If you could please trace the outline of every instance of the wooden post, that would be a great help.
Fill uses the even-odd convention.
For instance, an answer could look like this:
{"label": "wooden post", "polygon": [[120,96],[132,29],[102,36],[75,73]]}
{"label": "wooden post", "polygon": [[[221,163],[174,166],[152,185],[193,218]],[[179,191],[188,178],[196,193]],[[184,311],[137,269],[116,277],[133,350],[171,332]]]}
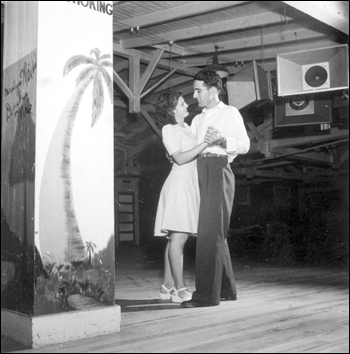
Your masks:
{"label": "wooden post", "polygon": [[15,341],[34,347],[120,331],[120,307],[114,304],[115,253],[114,249],[114,168],[113,127],[113,57],[112,38],[113,2],[67,1],[52,2],[32,1],[12,1],[6,3],[4,23],[5,27],[3,76],[1,169],[2,181],[2,268],[6,269],[6,284],[2,296],[2,332]]}

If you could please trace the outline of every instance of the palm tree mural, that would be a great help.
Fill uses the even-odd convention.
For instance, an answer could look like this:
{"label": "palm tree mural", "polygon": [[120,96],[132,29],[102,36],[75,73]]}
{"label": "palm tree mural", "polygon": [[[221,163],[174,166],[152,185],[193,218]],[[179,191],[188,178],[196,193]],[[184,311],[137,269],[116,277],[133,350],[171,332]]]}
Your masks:
{"label": "palm tree mural", "polygon": [[80,72],[76,80],[76,88],[66,105],[59,119],[50,144],[45,162],[40,193],[40,244],[42,253],[49,252],[55,254],[55,260],[61,261],[78,262],[87,260],[87,251],[82,239],[74,207],[74,200],[72,190],[71,161],[71,149],[73,130],[80,104],[84,94],[89,85],[93,82],[92,95],[92,112],[91,127],[96,124],[102,113],[104,105],[103,79],[106,84],[111,101],[113,103],[112,80],[105,67],[112,67],[112,63],[106,60],[110,55],[101,55],[99,48],[95,48],[90,51],[96,58],[81,55],[77,55],[70,58],[64,65],[63,76],[67,75],[79,65],[89,65]]}
{"label": "palm tree mural", "polygon": [[86,249],[88,253],[89,259],[89,260],[88,264],[91,265],[92,261],[92,257],[94,254],[95,248],[96,250],[96,245],[95,243],[91,241],[86,241],[88,242],[85,242]]}

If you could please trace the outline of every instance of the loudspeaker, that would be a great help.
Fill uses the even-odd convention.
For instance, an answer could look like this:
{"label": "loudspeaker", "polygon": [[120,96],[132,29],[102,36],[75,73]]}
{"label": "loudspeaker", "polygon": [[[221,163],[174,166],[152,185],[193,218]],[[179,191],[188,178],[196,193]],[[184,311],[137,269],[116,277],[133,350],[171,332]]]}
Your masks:
{"label": "loudspeaker", "polygon": [[231,78],[227,80],[228,101],[230,105],[234,106],[238,109],[245,107],[257,101],[266,100],[272,100],[273,98],[271,83],[270,74],[263,69],[256,61],[252,61],[239,72]]}
{"label": "loudspeaker", "polygon": [[332,47],[282,54],[277,55],[277,76],[278,96],[285,96],[309,93],[331,91],[348,88],[349,86],[349,70],[348,45],[341,45]]}
{"label": "loudspeaker", "polygon": [[299,95],[287,97],[277,97],[275,107],[275,126],[279,127],[318,124],[331,123],[332,119],[332,107],[331,100],[327,94],[321,94],[313,95]]}

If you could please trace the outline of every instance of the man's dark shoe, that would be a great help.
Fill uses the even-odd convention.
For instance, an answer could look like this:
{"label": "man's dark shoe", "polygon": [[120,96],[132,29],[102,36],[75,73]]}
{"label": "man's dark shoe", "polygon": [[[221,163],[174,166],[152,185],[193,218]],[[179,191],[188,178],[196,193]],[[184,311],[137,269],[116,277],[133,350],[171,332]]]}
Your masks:
{"label": "man's dark shoe", "polygon": [[190,308],[205,307],[216,306],[216,304],[208,303],[204,302],[200,302],[192,299],[193,300],[183,301],[181,304],[182,307],[186,308]]}
{"label": "man's dark shoe", "polygon": [[237,296],[235,295],[231,295],[231,296],[222,297],[221,296],[220,301],[235,301],[237,300]]}

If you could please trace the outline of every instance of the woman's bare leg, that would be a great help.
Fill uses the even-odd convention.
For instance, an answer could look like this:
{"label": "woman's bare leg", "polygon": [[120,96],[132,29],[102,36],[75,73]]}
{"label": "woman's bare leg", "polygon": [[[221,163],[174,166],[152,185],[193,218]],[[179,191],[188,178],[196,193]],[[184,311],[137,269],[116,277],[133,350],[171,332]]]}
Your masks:
{"label": "woman's bare leg", "polygon": [[168,240],[165,251],[164,256],[164,278],[163,285],[169,289],[171,289],[173,286],[174,288],[174,280],[170,263],[169,251],[170,247],[170,240]]}
{"label": "woman's bare leg", "polygon": [[188,238],[188,234],[184,233],[172,233],[169,239],[169,257],[171,270],[175,288],[179,289],[186,287],[183,274],[183,262],[184,246]]}

